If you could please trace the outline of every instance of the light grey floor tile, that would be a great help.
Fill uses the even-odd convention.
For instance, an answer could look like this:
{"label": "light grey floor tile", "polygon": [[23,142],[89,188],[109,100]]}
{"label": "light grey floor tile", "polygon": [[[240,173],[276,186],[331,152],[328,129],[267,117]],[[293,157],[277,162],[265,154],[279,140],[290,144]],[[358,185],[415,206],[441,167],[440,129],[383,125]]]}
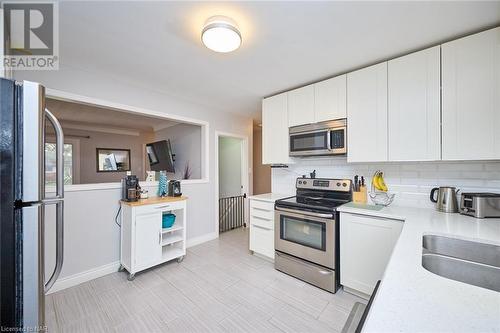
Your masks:
{"label": "light grey floor tile", "polygon": [[58,323],[61,327],[66,324],[76,321],[93,313],[98,310],[98,304],[96,295],[88,283],[86,283],[52,294],[54,307]]}
{"label": "light grey floor tile", "polygon": [[135,275],[135,279],[131,282],[133,284],[140,289],[147,290],[152,288],[160,284],[164,283],[164,281],[157,272],[158,271],[153,268],[152,269],[142,272],[140,272]]}
{"label": "light grey floor tile", "polygon": [[359,302],[366,304],[367,304],[367,300],[364,299],[346,292],[342,289],[341,289],[337,292],[338,293],[326,295],[330,297],[330,302],[349,311],[351,310],[354,304],[354,303]]}
{"label": "light grey floor tile", "polygon": [[255,312],[254,316],[258,315],[261,319],[266,320],[272,317],[277,312],[281,310],[286,304],[285,302],[271,295],[256,287],[250,285],[244,281],[240,281],[223,292],[237,296],[240,303],[240,307],[237,312],[245,311],[249,316],[252,315],[248,308]]}
{"label": "light grey floor tile", "polygon": [[341,331],[349,315],[349,311],[346,309],[330,303],[321,314],[319,318],[320,321],[325,323],[337,331]]}
{"label": "light grey floor tile", "polygon": [[212,264],[209,264],[193,269],[193,272],[216,288],[222,290],[223,290],[237,282],[240,279],[227,273],[222,269],[216,265]]}
{"label": "light grey floor tile", "polygon": [[79,319],[70,323],[66,323],[60,327],[60,333],[86,333],[93,332],[97,333],[112,332],[113,330],[110,324],[109,319],[104,312],[99,311]]}
{"label": "light grey floor tile", "polygon": [[221,326],[211,318],[203,313],[199,311],[195,310],[186,313],[181,316],[168,324],[168,332],[183,333],[209,333],[224,332]]}
{"label": "light grey floor tile", "polygon": [[249,333],[274,332],[283,332],[277,327],[272,324],[266,320],[261,320],[257,317],[253,316],[253,313],[246,315],[242,313],[236,312],[231,316],[220,322],[219,325],[223,328],[225,332],[245,332]]}
{"label": "light grey floor tile", "polygon": [[[106,314],[109,323],[111,327],[114,327],[125,321],[130,318],[133,313],[131,308],[120,298],[120,294],[118,290],[112,289],[98,295],[97,298],[99,305],[99,310]],[[125,287],[121,288],[125,290]]]}
{"label": "light grey floor tile", "polygon": [[281,330],[285,332],[337,332],[326,324],[317,320],[311,316],[295,308],[287,305],[271,318],[269,322]]}
{"label": "light grey floor tile", "polygon": [[105,276],[92,280],[89,283],[96,293],[101,293],[118,287],[127,283],[128,282],[126,278],[127,274],[123,272],[114,272],[116,273],[109,274]]}
{"label": "light grey floor tile", "polygon": [[140,313],[135,314],[128,319],[124,322],[115,327],[115,331],[120,333],[125,332],[143,332],[160,333],[167,332],[168,328],[165,322],[159,317],[157,313],[149,311],[144,311]]}
{"label": "light grey floor tile", "polygon": [[46,296],[47,321],[54,332],[172,332],[335,332],[341,329],[348,313],[356,301],[365,301],[341,290],[334,295],[275,270],[273,263],[252,255],[248,251],[248,230],[238,229],[220,235],[219,239],[190,248],[183,263],[170,262],[137,274],[135,281],[126,281],[127,273],[119,272]]}
{"label": "light grey floor tile", "polygon": [[328,302],[321,298],[315,295],[312,295],[303,289],[303,284],[293,281],[280,279],[275,281],[273,284],[264,289],[265,292],[304,312],[317,319],[321,313],[327,306]]}

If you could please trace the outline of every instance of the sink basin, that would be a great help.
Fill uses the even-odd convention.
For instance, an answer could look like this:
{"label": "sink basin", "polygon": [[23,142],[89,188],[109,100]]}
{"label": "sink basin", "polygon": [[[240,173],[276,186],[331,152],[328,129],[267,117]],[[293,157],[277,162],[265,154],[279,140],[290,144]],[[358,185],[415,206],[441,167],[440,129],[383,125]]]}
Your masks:
{"label": "sink basin", "polygon": [[422,266],[427,270],[443,277],[495,291],[500,292],[500,246],[436,235],[423,235],[423,242]]}
{"label": "sink basin", "polygon": [[423,244],[424,252],[428,252],[475,262],[500,267],[500,246],[496,245],[465,240],[443,236],[437,235],[423,235]]}

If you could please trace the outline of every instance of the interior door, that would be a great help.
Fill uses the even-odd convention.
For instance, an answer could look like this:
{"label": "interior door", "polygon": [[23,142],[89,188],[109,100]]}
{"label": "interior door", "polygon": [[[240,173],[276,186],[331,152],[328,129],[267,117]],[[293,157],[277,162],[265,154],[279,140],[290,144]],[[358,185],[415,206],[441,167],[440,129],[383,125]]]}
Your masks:
{"label": "interior door", "polygon": [[134,266],[137,268],[134,270],[140,270],[141,268],[157,262],[161,259],[162,250],[161,247],[161,227],[162,213],[160,212],[151,213],[142,215],[138,215],[135,220],[135,257]]}

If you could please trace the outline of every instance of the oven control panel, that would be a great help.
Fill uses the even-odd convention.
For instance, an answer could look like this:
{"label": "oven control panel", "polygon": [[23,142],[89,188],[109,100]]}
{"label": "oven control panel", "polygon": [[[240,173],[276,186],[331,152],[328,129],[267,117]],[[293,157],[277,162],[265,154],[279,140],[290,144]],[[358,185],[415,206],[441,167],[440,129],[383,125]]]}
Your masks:
{"label": "oven control panel", "polygon": [[307,178],[297,178],[296,183],[296,189],[310,189],[331,191],[335,191],[350,192],[351,190],[351,180],[347,179],[331,179],[313,178],[315,179]]}

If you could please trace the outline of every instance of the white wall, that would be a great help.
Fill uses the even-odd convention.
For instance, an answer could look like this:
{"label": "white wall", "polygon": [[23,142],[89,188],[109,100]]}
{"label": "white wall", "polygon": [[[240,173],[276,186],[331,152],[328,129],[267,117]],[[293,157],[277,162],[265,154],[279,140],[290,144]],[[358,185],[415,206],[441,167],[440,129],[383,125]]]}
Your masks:
{"label": "white wall", "polygon": [[242,140],[240,139],[228,137],[219,137],[219,197],[221,198],[241,195],[242,183],[241,175],[242,161]]}
{"label": "white wall", "polygon": [[171,143],[173,154],[175,154],[175,160],[174,164],[175,168],[175,174],[168,174],[169,179],[183,179],[184,170],[188,162],[191,170],[191,179],[200,179],[201,177],[202,152],[201,145],[202,133],[201,126],[189,124],[178,124],[155,132],[155,141],[164,140],[169,139]]}
{"label": "white wall", "polygon": [[[63,67],[58,71],[32,72],[31,71],[17,72],[15,76],[18,80],[23,79],[40,82],[49,88],[130,106],[192,118],[209,122],[209,173],[207,182],[186,185],[182,185],[182,191],[189,197],[187,214],[188,218],[187,232],[188,244],[216,237],[215,222],[215,153],[215,130],[248,136],[250,148],[252,144],[252,119],[225,113],[199,105],[188,103],[168,95],[161,91],[154,91],[127,81],[123,78],[112,77]],[[61,278],[68,277],[119,261],[119,230],[114,223],[114,215],[117,210],[121,191],[117,189],[67,192],[65,202],[65,258]],[[47,253],[53,253],[54,241],[47,240]],[[53,225],[53,215],[49,211],[46,224]],[[252,160],[252,150],[249,149],[249,166]],[[150,193],[155,193],[155,189],[150,189]],[[249,171],[249,184],[252,184]],[[52,262],[49,255],[48,263]],[[47,233],[52,233],[49,227]]]}
{"label": "white wall", "polygon": [[317,177],[332,178],[347,178],[352,179],[354,175],[365,176],[369,185],[372,175],[377,169],[384,172],[386,182],[390,191],[396,193],[394,205],[418,207],[435,207],[429,199],[429,192],[433,187],[444,186],[455,186],[463,192],[475,191],[500,193],[500,161],[482,162],[431,162],[385,163],[356,163],[348,164],[345,157],[302,159],[296,164],[284,169],[274,168],[272,172],[272,191],[279,193],[295,193],[295,179],[316,169]]}

